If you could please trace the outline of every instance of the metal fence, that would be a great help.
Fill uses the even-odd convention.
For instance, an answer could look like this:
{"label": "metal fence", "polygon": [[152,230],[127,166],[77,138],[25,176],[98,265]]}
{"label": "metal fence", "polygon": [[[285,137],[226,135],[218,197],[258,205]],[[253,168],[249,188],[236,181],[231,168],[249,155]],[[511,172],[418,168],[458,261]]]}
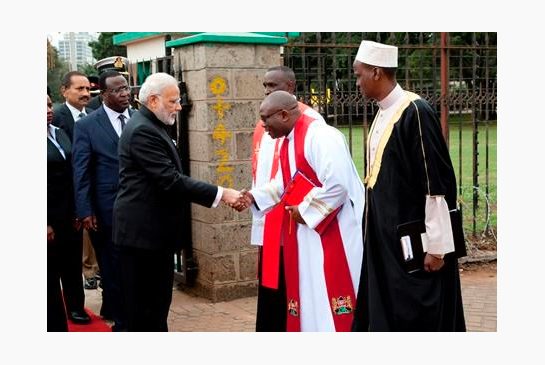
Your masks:
{"label": "metal fence", "polygon": [[352,66],[360,41],[366,39],[399,46],[399,64],[396,78],[402,87],[419,94],[435,106],[441,117],[444,135],[448,142],[458,181],[459,202],[464,212],[464,225],[466,233],[476,238],[496,238],[496,137],[497,101],[497,60],[496,33],[421,33],[301,33],[300,37],[291,38],[283,50],[284,64],[292,68],[296,74],[297,86],[296,94],[305,103],[312,106],[323,115],[328,123],[340,128],[346,133],[352,155],[360,171],[365,171],[364,153],[368,129],[377,110],[376,104],[362,98],[356,87]]}

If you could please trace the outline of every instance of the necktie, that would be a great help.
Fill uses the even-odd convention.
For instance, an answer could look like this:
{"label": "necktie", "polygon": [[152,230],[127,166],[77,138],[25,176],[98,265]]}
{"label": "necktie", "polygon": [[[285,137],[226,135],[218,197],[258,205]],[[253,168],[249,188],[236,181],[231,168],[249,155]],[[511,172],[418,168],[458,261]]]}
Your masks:
{"label": "necktie", "polygon": [[86,114],[82,112],[78,115],[79,119],[78,120],[86,116]]}
{"label": "necktie", "polygon": [[120,119],[121,125],[121,130],[123,130],[126,123],[125,124],[125,120],[126,116],[122,114],[121,113],[118,117],[119,121]]}

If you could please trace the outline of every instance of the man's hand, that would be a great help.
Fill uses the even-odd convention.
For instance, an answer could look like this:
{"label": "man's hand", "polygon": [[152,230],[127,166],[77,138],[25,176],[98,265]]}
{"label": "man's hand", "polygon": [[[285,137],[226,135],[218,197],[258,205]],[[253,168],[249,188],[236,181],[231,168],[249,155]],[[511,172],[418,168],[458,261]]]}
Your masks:
{"label": "man's hand", "polygon": [[285,209],[289,212],[291,219],[292,219],[298,223],[301,224],[306,225],[306,223],[302,217],[298,209],[298,206],[296,205],[292,206],[286,206]]}
{"label": "man's hand", "polygon": [[55,233],[52,227],[53,226],[47,225],[47,241],[53,241],[55,237]]}
{"label": "man's hand", "polygon": [[424,270],[427,272],[435,272],[441,269],[444,265],[444,260],[440,258],[434,256],[430,254],[426,253],[424,260]]}
{"label": "man's hand", "polygon": [[83,225],[83,227],[89,231],[94,230],[92,231],[97,231],[98,228],[96,216],[92,215],[93,216],[89,216],[85,217],[82,221]]}
{"label": "man's hand", "polygon": [[244,189],[240,191],[240,192],[236,202],[230,205],[232,208],[240,212],[248,208],[254,201],[254,199],[251,193],[245,189]]}
{"label": "man's hand", "polygon": [[221,199],[221,201],[225,203],[230,206],[231,206],[236,203],[240,195],[240,192],[236,190],[229,188],[223,188],[223,193]]}

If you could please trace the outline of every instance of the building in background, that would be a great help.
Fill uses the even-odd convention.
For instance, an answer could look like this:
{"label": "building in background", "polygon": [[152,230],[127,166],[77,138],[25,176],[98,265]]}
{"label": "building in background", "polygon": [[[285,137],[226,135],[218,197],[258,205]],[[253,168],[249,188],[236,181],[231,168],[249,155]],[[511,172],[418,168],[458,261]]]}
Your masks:
{"label": "building in background", "polygon": [[58,47],[59,56],[69,64],[69,70],[72,71],[78,70],[78,66],[82,66],[88,64],[93,64],[97,61],[93,58],[91,46],[89,46],[89,42],[97,40],[97,36],[93,33],[83,32],[68,32],[63,34],[63,39],[59,40]]}

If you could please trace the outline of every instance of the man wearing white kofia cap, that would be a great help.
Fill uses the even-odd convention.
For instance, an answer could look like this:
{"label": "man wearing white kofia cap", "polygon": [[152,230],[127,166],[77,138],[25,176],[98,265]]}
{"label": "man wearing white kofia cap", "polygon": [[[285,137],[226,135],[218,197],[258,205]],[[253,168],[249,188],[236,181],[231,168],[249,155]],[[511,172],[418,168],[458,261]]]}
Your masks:
{"label": "man wearing white kofia cap", "polygon": [[[357,331],[465,331],[465,326],[457,261],[454,251],[454,244],[449,212],[456,207],[456,181],[452,164],[436,113],[431,105],[414,93],[403,90],[396,80],[396,72],[398,64],[398,47],[362,40],[353,65],[357,85],[364,98],[375,100],[380,107],[370,129],[367,146],[365,187],[367,195],[365,209],[364,255],[356,310],[352,330]],[[403,249],[400,242],[400,225],[414,221],[425,221],[425,229],[421,235],[424,252],[419,266],[408,269],[412,255],[403,256]]]}

